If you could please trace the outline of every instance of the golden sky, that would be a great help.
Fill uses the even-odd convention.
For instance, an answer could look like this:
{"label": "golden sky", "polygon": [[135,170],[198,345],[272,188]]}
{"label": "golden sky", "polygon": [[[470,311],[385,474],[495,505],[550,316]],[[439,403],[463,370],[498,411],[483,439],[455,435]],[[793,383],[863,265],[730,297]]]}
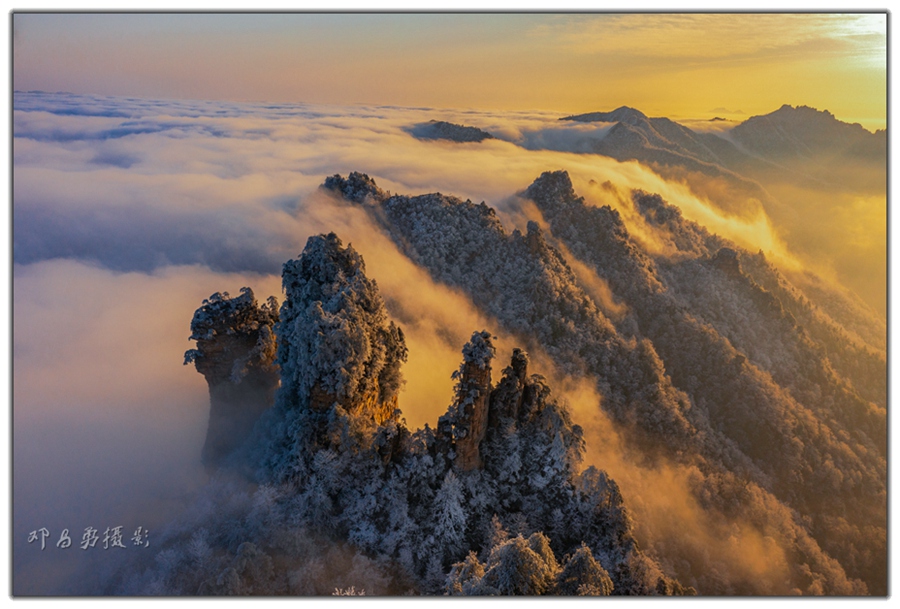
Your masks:
{"label": "golden sky", "polygon": [[13,19],[15,89],[164,98],[182,98],[534,110],[551,110],[566,113],[607,110],[626,104],[653,116],[701,118],[719,115],[740,119],[773,111],[785,103],[829,110],[843,121],[859,122],[871,130],[886,126],[887,73],[886,68],[887,18],[885,14],[752,14],[334,14],[240,15],[84,14],[78,15],[16,14]]}

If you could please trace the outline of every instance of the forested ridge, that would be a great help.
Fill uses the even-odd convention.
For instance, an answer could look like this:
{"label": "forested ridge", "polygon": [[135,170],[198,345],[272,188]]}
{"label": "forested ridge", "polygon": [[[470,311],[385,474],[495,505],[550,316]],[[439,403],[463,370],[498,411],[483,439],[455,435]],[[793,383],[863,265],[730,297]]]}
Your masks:
{"label": "forested ridge", "polygon": [[[632,191],[628,204],[670,247],[651,253],[632,237],[618,210],[591,205],[576,194],[566,172],[546,172],[519,195],[535,204],[541,217],[510,233],[492,207],[441,194],[391,195],[362,173],[327,178],[321,190],[366,210],[400,250],[436,281],[462,291],[520,347],[498,355],[493,335],[477,327],[465,345],[447,412],[431,425],[409,430],[402,413],[403,365],[409,353],[402,327],[395,323],[360,254],[334,234],[311,236],[301,256],[283,265],[284,302],[259,304],[249,288],[237,297],[216,293],[199,308],[191,328],[198,346],[185,356],[209,382],[212,414],[203,457],[213,478],[181,520],[169,529],[154,564],[117,579],[115,591],[133,594],[512,594],[886,594],[886,355],[876,327],[838,292],[817,284],[795,285],[760,253],[750,252],[684,218],[679,210],[655,194]],[[527,356],[539,349],[567,376],[588,379],[601,397],[597,407],[613,422],[639,467],[685,471],[683,491],[709,519],[738,536],[752,530],[767,553],[783,557],[785,568],[777,582],[726,572],[698,542],[661,535],[638,544],[631,501],[600,463],[585,463],[585,430]],[[621,315],[610,316],[567,262],[567,255],[587,266],[623,306]],[[266,404],[244,415],[239,432],[222,425],[238,395],[251,394]]]}

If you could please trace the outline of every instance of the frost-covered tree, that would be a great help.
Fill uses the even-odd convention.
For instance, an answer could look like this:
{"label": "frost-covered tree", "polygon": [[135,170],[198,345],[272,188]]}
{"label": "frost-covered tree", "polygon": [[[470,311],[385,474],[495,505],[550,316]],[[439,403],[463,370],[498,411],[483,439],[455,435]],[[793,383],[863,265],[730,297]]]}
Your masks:
{"label": "frost-covered tree", "polygon": [[613,583],[605,569],[595,560],[590,550],[586,545],[583,545],[569,558],[557,576],[556,585],[554,592],[559,595],[576,596],[607,596],[613,593]]}
{"label": "frost-covered tree", "polygon": [[435,497],[433,508],[434,536],[437,547],[442,548],[443,559],[455,559],[465,547],[466,520],[467,516],[464,506],[464,499],[462,486],[459,480],[451,469],[446,475]]}
{"label": "frost-covered tree", "polygon": [[492,549],[486,565],[479,564],[474,554],[470,554],[463,563],[455,564],[447,580],[447,592],[453,594],[480,595],[539,595],[547,593],[551,588],[559,569],[546,538],[541,533],[536,533],[526,540],[521,535],[503,542]]}

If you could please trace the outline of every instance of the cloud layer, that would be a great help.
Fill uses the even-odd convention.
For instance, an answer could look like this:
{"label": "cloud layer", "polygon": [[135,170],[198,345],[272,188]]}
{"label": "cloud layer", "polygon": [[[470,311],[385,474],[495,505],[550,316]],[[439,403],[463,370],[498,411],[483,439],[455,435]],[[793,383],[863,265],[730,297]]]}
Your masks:
{"label": "cloud layer", "polygon": [[[205,383],[192,368],[181,366],[193,311],[210,293],[252,287],[258,297],[279,296],[281,263],[298,255],[310,235],[333,231],[360,251],[393,316],[404,331],[410,351],[401,406],[411,427],[432,423],[447,408],[461,347],[475,329],[498,334],[498,369],[515,345],[462,294],[438,283],[405,257],[360,207],[350,207],[317,189],[327,175],[360,171],[375,177],[382,188],[410,195],[438,191],[492,204],[509,230],[537,216],[515,196],[546,170],[566,169],[589,203],[619,208],[632,233],[654,251],[665,253],[667,248],[621,195],[634,187],[660,194],[692,218],[742,245],[763,249],[778,264],[800,266],[760,208],[743,218],[728,215],[680,183],[668,182],[640,164],[581,154],[606,127],[594,125],[561,126],[551,113],[448,112],[429,109],[164,101],[17,92],[14,99],[14,437],[16,593],[40,589],[49,561],[60,580],[76,581],[88,564],[77,554],[41,553],[25,540],[29,531],[45,526],[55,532],[116,521],[165,523],[188,492],[203,480],[199,460],[208,407]],[[685,481],[691,472],[649,471],[615,458],[617,437],[609,423],[588,420],[598,401],[596,393],[554,371],[549,359],[533,352],[536,370],[559,379],[560,393],[607,448],[594,452],[632,497],[672,476]],[[499,137],[482,143],[422,142],[409,135],[406,127],[433,119],[477,126]],[[588,269],[578,267],[579,279],[613,318],[624,311],[608,287]],[[649,539],[671,505],[650,499],[638,504]],[[781,559],[780,548],[759,546],[753,554],[771,559],[742,574],[770,577]],[[707,522],[687,496],[669,496],[686,519],[709,531],[721,525]],[[735,548],[709,541],[730,574],[747,567]],[[736,536],[762,545],[754,530]]]}
{"label": "cloud layer", "polygon": [[760,115],[785,103],[806,103],[835,112],[841,119],[885,126],[887,20],[885,14],[377,14],[176,14],[18,14],[13,16],[14,88],[182,98],[301,100],[322,103],[354,102],[504,108],[558,108],[573,114],[631,103],[654,115],[689,116],[700,109],[726,107]]}

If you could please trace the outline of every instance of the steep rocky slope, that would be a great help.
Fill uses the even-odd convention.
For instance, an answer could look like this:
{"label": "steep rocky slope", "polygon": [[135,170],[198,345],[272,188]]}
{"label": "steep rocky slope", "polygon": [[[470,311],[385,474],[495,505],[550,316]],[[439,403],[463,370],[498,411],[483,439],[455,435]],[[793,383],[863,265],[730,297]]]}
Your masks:
{"label": "steep rocky slope", "polygon": [[239,296],[233,298],[227,293],[215,293],[198,308],[191,323],[191,339],[197,342],[196,348],[185,352],[185,365],[193,363],[198,371],[206,377],[210,393],[210,414],[207,434],[202,453],[202,459],[207,468],[214,470],[231,453],[244,443],[257,419],[272,404],[279,380],[278,367],[275,361],[275,347],[274,325],[278,320],[277,304],[273,297],[260,306],[249,288],[244,288]]}
{"label": "steep rocky slope", "polygon": [[[216,294],[199,309],[191,328],[199,346],[186,355],[211,382],[211,435],[219,386],[263,369],[268,376],[245,401],[270,406],[260,415],[256,405],[240,416],[258,420],[251,432],[231,437],[208,464],[215,474],[202,500],[164,535],[157,565],[120,582],[121,590],[151,593],[247,594],[323,594],[334,588],[380,594],[824,594],[886,593],[886,355],[863,317],[853,330],[794,285],[760,254],[749,252],[695,224],[658,196],[635,190],[625,203],[670,245],[651,253],[632,237],[618,210],[590,205],[575,193],[566,172],[547,172],[520,194],[534,203],[542,218],[509,233],[491,207],[436,193],[417,196],[389,195],[364,173],[326,178],[323,189],[365,209],[406,255],[440,282],[461,290],[519,344],[493,384],[496,352],[491,334],[477,330],[463,348],[451,405],[434,425],[410,431],[401,415],[402,366],[407,357],[406,342],[358,253],[333,234],[311,237],[300,257],[283,265],[284,301],[276,315],[273,303],[259,307],[248,289],[235,299]],[[529,349],[547,354],[562,373],[587,379],[597,388],[599,403],[626,444],[621,459],[647,471],[679,471],[680,495],[697,508],[691,516],[754,544],[744,572],[723,571],[701,541],[682,538],[675,530],[648,526],[647,549],[637,543],[637,524],[618,485],[596,464],[584,467],[585,433],[542,377],[530,371]],[[622,310],[611,319],[570,264],[581,264],[607,286]],[[777,573],[759,560],[778,560]],[[281,379],[273,400],[272,373]]]}
{"label": "steep rocky slope", "polygon": [[[300,258],[284,264],[284,299],[275,328],[281,383],[275,401],[234,458],[245,466],[220,470],[206,494],[214,497],[235,485],[251,485],[222,505],[202,504],[165,533],[157,566],[122,582],[124,591],[173,594],[321,594],[332,583],[343,588],[337,574],[348,552],[359,567],[353,586],[373,593],[480,594],[692,594],[639,549],[618,486],[602,470],[581,467],[585,447],[582,432],[539,375],[529,374],[528,354],[517,348],[496,387],[490,379],[495,350],[489,333],[476,331],[464,349],[453,403],[434,427],[410,431],[401,417],[397,399],[406,347],[402,331],[390,321],[376,285],[366,277],[362,257],[333,234],[310,238]],[[219,312],[225,325],[234,310],[258,311],[249,289],[238,300],[220,296],[201,307],[194,319],[208,320]],[[248,345],[228,352],[236,368],[254,350]],[[332,558],[323,562],[315,543],[332,548]],[[204,342],[192,357],[199,363],[210,350]],[[240,473],[256,465],[250,480]]]}
{"label": "steep rocky slope", "polygon": [[[625,431],[632,445],[649,458],[671,459],[700,468],[693,493],[709,499],[709,509],[751,521],[768,530],[778,521],[776,535],[788,545],[794,585],[801,589],[848,593],[864,589],[858,580],[863,578],[874,591],[883,590],[886,512],[884,361],[877,349],[843,340],[839,324],[798,296],[775,270],[757,261],[748,265],[764,284],[778,286],[770,292],[743,270],[742,260],[753,256],[681,219],[674,208],[645,193],[635,193],[634,206],[668,233],[684,254],[675,261],[653,257],[635,243],[615,209],[590,207],[574,193],[565,173],[547,173],[523,194],[536,202],[551,230],[546,236],[533,222],[526,233],[506,232],[491,208],[443,195],[387,196],[365,175],[328,178],[324,187],[350,199],[378,205],[374,214],[406,254],[441,281],[462,289],[525,345],[541,346],[566,372],[592,377],[603,397],[602,406]],[[585,292],[552,241],[557,240],[605,281],[629,311],[623,320],[610,321]],[[805,330],[785,307],[801,312],[813,331]],[[739,507],[716,498],[742,497]],[[711,582],[695,580],[701,590]]]}

